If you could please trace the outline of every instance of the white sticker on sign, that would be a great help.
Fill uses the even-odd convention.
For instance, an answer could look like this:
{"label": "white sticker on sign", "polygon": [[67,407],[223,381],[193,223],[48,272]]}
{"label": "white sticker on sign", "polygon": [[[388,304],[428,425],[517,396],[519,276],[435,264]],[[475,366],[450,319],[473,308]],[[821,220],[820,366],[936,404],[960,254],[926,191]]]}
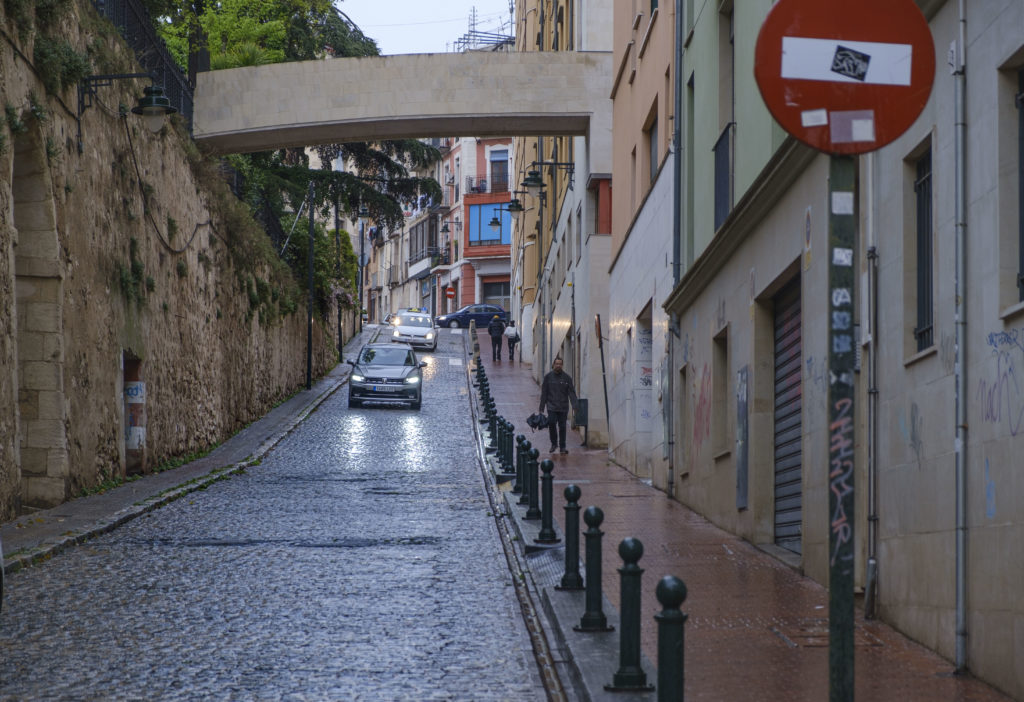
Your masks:
{"label": "white sticker on sign", "polygon": [[828,124],[828,114],[826,109],[818,109],[816,110],[808,110],[801,112],[801,125],[806,128],[810,127],[825,126]]}
{"label": "white sticker on sign", "polygon": [[839,248],[838,247],[833,250],[833,264],[840,266],[851,266],[853,261],[853,249]]}
{"label": "white sticker on sign", "polygon": [[783,37],[781,75],[785,79],[798,79],[836,82],[910,86],[913,45],[800,37]]}
{"label": "white sticker on sign", "polygon": [[853,141],[858,142],[873,142],[875,138],[874,119],[857,119],[851,120],[851,136]]}
{"label": "white sticker on sign", "polygon": [[832,213],[836,215],[852,215],[854,212],[854,201],[853,192],[845,191],[837,191],[832,193]]}

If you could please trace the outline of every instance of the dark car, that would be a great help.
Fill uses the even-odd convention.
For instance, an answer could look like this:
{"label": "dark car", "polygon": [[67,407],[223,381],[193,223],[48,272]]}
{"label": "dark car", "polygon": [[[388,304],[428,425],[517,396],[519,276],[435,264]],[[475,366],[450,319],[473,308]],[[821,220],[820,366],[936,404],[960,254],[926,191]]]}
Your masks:
{"label": "dark car", "polygon": [[349,407],[360,407],[364,401],[390,403],[407,403],[414,409],[420,409],[422,398],[422,368],[428,364],[418,360],[411,345],[387,342],[370,344],[363,346],[357,359],[346,361],[353,366],[349,381]]}
{"label": "dark car", "polygon": [[475,304],[466,306],[455,312],[445,315],[441,315],[436,318],[436,322],[439,327],[460,328],[468,328],[470,320],[475,321],[477,328],[485,328],[496,314],[506,324],[508,320],[508,314],[501,306],[489,304]]}

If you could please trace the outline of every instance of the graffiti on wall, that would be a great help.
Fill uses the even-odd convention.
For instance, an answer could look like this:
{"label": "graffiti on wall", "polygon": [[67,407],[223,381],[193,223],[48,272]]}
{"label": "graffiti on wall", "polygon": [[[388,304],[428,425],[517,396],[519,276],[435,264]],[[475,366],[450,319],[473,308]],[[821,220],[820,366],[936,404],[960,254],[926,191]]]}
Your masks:
{"label": "graffiti on wall", "polygon": [[1012,437],[1018,435],[1024,422],[1024,389],[1021,384],[1013,354],[1004,348],[998,348],[992,352],[995,357],[994,374],[979,380],[975,397],[979,405],[982,421],[1006,426]]}
{"label": "graffiti on wall", "polygon": [[[850,541],[853,535],[852,521],[846,510],[847,500],[843,499],[853,492],[852,480],[854,457],[853,442],[852,399],[842,398],[835,402],[836,415],[830,426],[830,471],[829,476],[830,490],[835,496],[835,506],[831,520],[831,528],[834,538],[834,545],[829,564],[834,566],[839,555]],[[852,569],[852,562],[847,565]]]}

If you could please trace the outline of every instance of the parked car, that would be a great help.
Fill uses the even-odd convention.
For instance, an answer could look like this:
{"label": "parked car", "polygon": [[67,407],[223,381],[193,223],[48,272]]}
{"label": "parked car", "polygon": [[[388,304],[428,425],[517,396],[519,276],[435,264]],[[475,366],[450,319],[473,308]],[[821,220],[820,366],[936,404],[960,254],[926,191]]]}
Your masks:
{"label": "parked car", "polygon": [[391,342],[406,343],[415,348],[424,348],[436,351],[438,331],[433,321],[429,315],[407,312],[396,315],[392,321],[393,329]]}
{"label": "parked car", "polygon": [[353,367],[349,379],[349,408],[360,407],[364,401],[388,403],[407,403],[414,409],[420,409],[422,401],[422,369],[428,364],[417,359],[415,352],[409,344],[385,343],[378,342],[363,346],[357,359],[346,361]]}
{"label": "parked car", "polygon": [[436,318],[438,326],[453,328],[467,328],[471,320],[475,321],[477,328],[486,327],[489,323],[496,314],[504,322],[508,322],[508,314],[501,306],[489,304],[475,304],[466,306],[455,312],[445,315],[441,315]]}

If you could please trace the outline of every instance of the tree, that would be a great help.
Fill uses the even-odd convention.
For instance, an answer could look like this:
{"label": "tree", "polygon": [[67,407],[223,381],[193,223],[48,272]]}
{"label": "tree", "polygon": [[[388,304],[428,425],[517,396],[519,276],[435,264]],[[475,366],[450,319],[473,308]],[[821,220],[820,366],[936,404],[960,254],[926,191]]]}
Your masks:
{"label": "tree", "polygon": [[[310,181],[314,182],[315,206],[326,218],[335,204],[350,214],[365,206],[372,220],[386,231],[403,226],[403,204],[441,201],[441,186],[432,178],[421,178],[410,172],[426,168],[441,157],[439,151],[415,139],[371,143],[332,144],[316,147],[322,169],[310,169],[306,150],[293,148],[250,154],[232,155],[226,159],[240,176],[243,184],[239,196],[248,203],[256,217],[278,231],[284,219],[299,210],[306,197]],[[214,69],[290,61],[380,55],[376,42],[365,36],[354,22],[327,0],[144,0],[172,54],[182,67],[187,66],[190,42],[205,35]],[[337,172],[331,168],[337,159],[351,167],[352,172]],[[302,276],[297,259],[291,259],[297,275]]]}

